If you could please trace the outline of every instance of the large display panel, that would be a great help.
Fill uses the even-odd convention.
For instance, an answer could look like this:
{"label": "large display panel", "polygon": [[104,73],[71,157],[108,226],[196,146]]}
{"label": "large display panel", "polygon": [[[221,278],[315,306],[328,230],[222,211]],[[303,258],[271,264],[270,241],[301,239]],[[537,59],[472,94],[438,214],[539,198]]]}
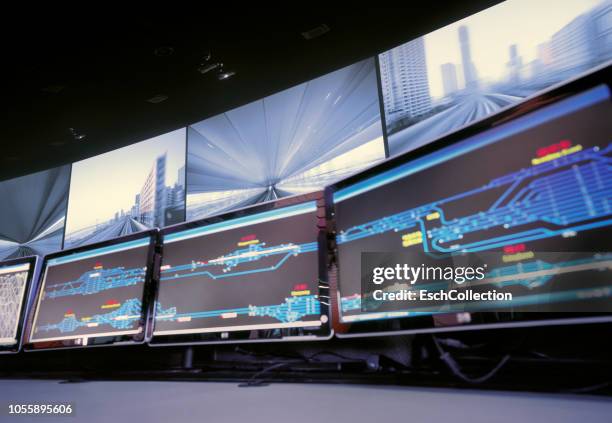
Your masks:
{"label": "large display panel", "polygon": [[0,182],[0,196],[2,203],[0,210],[0,259],[23,257],[31,255],[44,255],[61,249],[66,213],[70,176],[70,165],[64,166]]}
{"label": "large display panel", "polygon": [[185,161],[186,129],[182,128],[126,147],[93,157],[73,164],[69,199],[64,248],[70,248],[106,240],[156,227],[162,227],[184,221],[185,205]]}
{"label": "large display panel", "polygon": [[25,318],[27,310],[29,292],[36,266],[36,257],[23,258],[0,262],[0,353],[13,353],[18,352],[20,348]]}
{"label": "large display panel", "polygon": [[25,348],[30,350],[69,347],[78,347],[145,342],[147,321],[154,293],[154,263],[158,234],[156,229],[104,242],[49,255],[44,260],[34,308],[30,323],[28,341]]}
{"label": "large display panel", "polygon": [[327,185],[384,159],[385,154],[375,61],[373,57],[318,78],[189,126],[188,131],[187,200],[187,219],[192,220],[283,197],[321,190]]}
{"label": "large display panel", "polygon": [[230,214],[165,230],[163,234],[163,254],[152,344],[211,342],[231,342],[314,339],[330,337],[326,265],[324,205],[321,192],[252,207]]}
{"label": "large display panel", "polygon": [[612,2],[608,0],[507,0],[490,8],[378,55],[390,155],[397,155],[413,149],[518,102],[546,88],[579,75],[612,59]]}
{"label": "large display panel", "polygon": [[[516,304],[535,305],[557,301],[578,306],[575,310],[589,310],[588,301],[604,301],[610,306],[612,287],[612,256],[609,252],[612,235],[612,178],[610,137],[612,132],[610,88],[600,82],[609,80],[609,68],[555,90],[479,124],[379,166],[330,188],[327,194],[334,197],[337,238],[340,322],[346,325],[340,329],[350,335],[408,331],[485,323],[543,321],[550,323],[597,313],[462,313],[451,316],[405,310],[386,303],[380,310],[366,306],[360,278],[361,253],[410,251],[426,254],[496,251],[503,255],[506,266],[489,270],[488,277],[517,273],[534,276],[515,280]],[[579,261],[547,263],[539,259],[538,252],[579,252],[588,254]],[[564,275],[569,274],[583,283],[579,289],[564,290]],[[609,319],[604,315],[594,319]]]}

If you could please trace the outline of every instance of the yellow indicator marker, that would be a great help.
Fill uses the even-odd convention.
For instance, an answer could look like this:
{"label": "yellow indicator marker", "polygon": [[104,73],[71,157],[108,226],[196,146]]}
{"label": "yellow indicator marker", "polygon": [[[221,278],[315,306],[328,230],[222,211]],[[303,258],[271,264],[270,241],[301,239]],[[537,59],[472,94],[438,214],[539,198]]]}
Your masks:
{"label": "yellow indicator marker", "polygon": [[237,245],[240,247],[256,244],[260,243],[259,242],[259,240],[253,240],[249,241],[246,241],[240,242],[239,241]]}
{"label": "yellow indicator marker", "polygon": [[564,156],[581,151],[582,151],[583,147],[581,145],[577,145],[554,153],[552,153],[542,157],[532,159],[532,165],[536,165],[557,159]]}
{"label": "yellow indicator marker", "polygon": [[436,212],[429,214],[426,216],[426,220],[431,221],[431,220],[435,220],[440,218],[440,214],[439,212]]}
{"label": "yellow indicator marker", "polygon": [[528,259],[532,259],[534,257],[534,253],[532,251],[528,251],[526,252],[522,252],[510,255],[504,255],[502,258],[503,262],[511,262],[520,261]]}
{"label": "yellow indicator marker", "polygon": [[402,237],[402,246],[404,247],[408,247],[414,245],[421,244],[423,240],[422,233],[421,231],[417,231],[412,233],[404,234]]}
{"label": "yellow indicator marker", "polygon": [[103,309],[107,309],[116,308],[120,307],[120,304],[105,304],[100,307]]}

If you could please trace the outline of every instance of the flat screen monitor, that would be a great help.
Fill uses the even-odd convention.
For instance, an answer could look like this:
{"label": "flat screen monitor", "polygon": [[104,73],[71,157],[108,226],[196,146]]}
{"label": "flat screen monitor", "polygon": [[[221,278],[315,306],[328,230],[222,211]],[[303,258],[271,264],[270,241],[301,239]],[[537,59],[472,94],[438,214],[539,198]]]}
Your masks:
{"label": "flat screen monitor", "polygon": [[166,229],[162,232],[163,254],[152,344],[173,344],[262,341],[277,341],[322,339],[330,337],[325,241],[326,233],[322,191],[254,206],[231,213]]}
{"label": "flat screen monitor", "polygon": [[[612,289],[610,242],[612,238],[612,143],[612,109],[608,69],[603,69],[459,132],[441,139],[435,143],[389,161],[331,187],[327,193],[334,200],[338,271],[339,337],[429,330],[451,330],[512,323],[520,325],[609,320]],[[432,313],[407,309],[401,302],[372,303],[370,296],[373,292],[362,292],[360,270],[362,252],[411,252],[428,255],[479,252],[495,252],[503,257],[504,266],[488,270],[487,276],[496,287],[503,287],[508,274],[517,271],[530,273],[524,280],[514,280],[512,290],[519,312],[497,312],[493,306],[484,312]],[[581,253],[578,260],[547,262],[541,252]],[[549,311],[554,304],[567,306],[563,312],[532,312],[545,302]],[[582,282],[577,289],[565,288],[569,274]]]}
{"label": "flat screen monitor", "polygon": [[70,182],[64,239],[64,248],[73,248],[116,238],[125,235],[176,224],[185,220],[185,167],[186,129],[182,128],[133,144],[73,163]]}
{"label": "flat screen monitor", "polygon": [[25,318],[27,311],[29,290],[32,282],[36,266],[37,257],[26,257],[22,258],[0,262],[0,353],[16,353],[20,349]]}
{"label": "flat screen monitor", "polygon": [[378,60],[387,139],[390,156],[395,156],[412,150],[468,125],[528,99],[555,85],[568,81],[612,61],[612,39],[609,34],[611,7],[609,0],[564,0],[561,4],[555,0],[507,0],[379,54]]}
{"label": "flat screen monitor", "polygon": [[35,256],[42,256],[61,249],[66,215],[71,169],[70,164],[50,169],[0,182],[0,196],[2,203],[0,210],[0,260],[6,260],[20,257]]}
{"label": "flat screen monitor", "polygon": [[154,292],[154,262],[158,233],[156,229],[120,238],[56,253],[46,256],[42,264],[41,275],[30,323],[28,341],[24,348],[29,350],[139,343],[145,342],[147,322]]}
{"label": "flat screen monitor", "polygon": [[187,220],[194,220],[225,213],[252,205],[290,196],[323,190],[326,185],[344,178],[383,160],[386,154],[377,81],[376,59],[369,58],[296,86],[190,125],[187,130]]}

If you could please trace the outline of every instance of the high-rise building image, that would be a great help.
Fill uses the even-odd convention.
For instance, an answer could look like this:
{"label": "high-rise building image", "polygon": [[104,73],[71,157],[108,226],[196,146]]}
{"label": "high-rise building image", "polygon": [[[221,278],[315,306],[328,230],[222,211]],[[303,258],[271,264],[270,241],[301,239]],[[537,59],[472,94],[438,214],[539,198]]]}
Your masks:
{"label": "high-rise building image", "polygon": [[472,60],[469,31],[467,26],[463,25],[458,28],[458,32],[461,52],[463,71],[465,82],[465,87],[468,89],[474,89],[478,88],[478,78],[475,66]]}
{"label": "high-rise building image", "polygon": [[153,226],[155,219],[156,201],[157,181],[158,175],[156,170],[158,166],[154,165],[147,176],[139,194],[140,201],[139,214],[139,221],[148,226]]}
{"label": "high-rise building image", "polygon": [[[139,143],[76,163],[73,167],[68,209],[69,213],[67,229],[64,243],[66,247],[83,245],[153,228],[184,221],[185,199],[184,175],[185,163],[185,129],[183,128]],[[115,202],[108,202],[107,198],[114,198]],[[130,166],[121,166],[128,162]]]}
{"label": "high-rise building image", "polygon": [[452,63],[445,63],[440,66],[441,70],[442,78],[442,82],[445,96],[448,96],[458,90],[457,74],[455,65]]}
{"label": "high-rise building image", "polygon": [[510,58],[507,64],[509,75],[509,82],[515,84],[520,83],[520,74],[522,66],[522,60],[518,53],[518,47],[516,44],[512,44],[509,48],[509,54]]}
{"label": "high-rise building image", "polygon": [[596,61],[603,62],[605,58],[612,57],[612,1],[608,0],[607,2],[595,8],[591,14],[591,18],[593,22],[595,33],[595,37],[594,42],[597,54]]}
{"label": "high-rise building image", "polygon": [[[542,0],[534,9],[527,0],[510,0],[495,8],[484,10],[477,16],[469,17],[387,51],[379,54],[379,62],[389,153],[395,155],[410,151],[471,123],[484,118],[531,95],[612,60],[612,1],[582,0],[565,0],[559,4]],[[510,28],[537,28],[538,35],[528,39],[521,35],[520,29],[513,33]],[[566,13],[572,7],[576,13]],[[554,9],[560,13],[548,13]]]}
{"label": "high-rise building image", "polygon": [[587,15],[582,15],[576,18],[552,36],[551,47],[553,59],[553,64],[558,71],[563,71],[590,67],[591,62],[596,54],[593,42],[594,38],[594,29],[591,21]]}
{"label": "high-rise building image", "polygon": [[405,118],[414,118],[427,114],[431,109],[431,102],[425,56],[424,40],[421,37],[379,55],[380,69],[385,111],[388,123]]}

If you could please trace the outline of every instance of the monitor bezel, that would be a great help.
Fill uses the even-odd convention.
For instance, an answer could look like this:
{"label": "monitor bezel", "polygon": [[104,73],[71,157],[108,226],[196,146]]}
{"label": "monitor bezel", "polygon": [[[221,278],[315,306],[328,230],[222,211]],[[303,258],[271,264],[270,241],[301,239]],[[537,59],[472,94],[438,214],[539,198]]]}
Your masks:
{"label": "monitor bezel", "polygon": [[[120,237],[52,253],[44,256],[40,269],[36,291],[29,311],[26,328],[26,335],[24,339],[23,350],[27,352],[80,348],[88,348],[123,345],[136,345],[146,343],[150,333],[149,328],[151,321],[152,306],[157,282],[158,262],[156,258],[159,253],[159,229],[154,228]],[[39,304],[39,300],[42,293],[44,275],[49,260],[120,244],[140,239],[149,239],[146,265],[147,265],[143,290],[141,318],[138,325],[142,329],[139,333],[133,334],[110,336],[89,336],[73,339],[46,341],[32,341],[31,337],[34,321]],[[82,342],[82,338],[87,338],[87,342],[84,346]]]}
{"label": "monitor bezel", "polygon": [[[603,323],[612,322],[612,313],[546,313],[546,317],[536,320],[534,315],[542,313],[523,313],[518,317],[511,313],[478,312],[470,313],[470,322],[436,326],[436,320],[446,317],[459,319],[460,313],[453,313],[442,315],[416,316],[358,321],[343,324],[340,306],[341,289],[340,274],[340,264],[334,259],[334,266],[338,277],[334,282],[335,286],[334,299],[337,309],[337,318],[334,322],[334,330],[337,338],[367,337],[476,330],[522,327],[595,323]],[[452,132],[418,148],[390,158],[359,173],[328,186],[325,191],[327,201],[328,213],[332,218],[331,226],[334,233],[336,216],[333,198],[335,192],[414,160],[418,159],[461,141],[496,127],[597,86],[606,85],[612,93],[612,64],[608,63],[590,72],[531,96],[519,103],[503,109],[497,113]],[[333,258],[337,257],[335,244]]]}
{"label": "monitor bezel", "polygon": [[30,266],[25,284],[20,312],[18,319],[18,322],[16,336],[16,344],[10,345],[0,345],[0,354],[16,354],[21,350],[29,308],[31,304],[29,300],[32,291],[39,260],[39,256],[27,256],[17,258],[4,260],[0,261],[0,268],[11,266],[20,265],[28,263]]}
{"label": "monitor bezel", "polygon": [[[319,298],[329,298],[328,271],[328,244],[328,221],[324,214],[327,208],[324,202],[324,190],[310,193],[285,197],[280,199],[261,203],[224,213],[167,227],[161,231],[162,252],[164,247],[163,241],[165,235],[227,221],[268,211],[314,201],[317,205],[316,217],[319,222],[312,222],[318,226],[317,242],[318,246],[318,252]],[[327,316],[327,321],[322,323],[318,329],[296,328],[280,329],[280,336],[272,337],[259,337],[261,330],[253,329],[184,334],[155,334],[154,327],[149,345],[154,347],[188,345],[215,344],[263,343],[278,342],[298,342],[322,340],[329,340],[333,335],[331,323],[331,307],[321,301],[321,316]],[[294,335],[290,333],[296,329],[303,330],[306,334]]]}

